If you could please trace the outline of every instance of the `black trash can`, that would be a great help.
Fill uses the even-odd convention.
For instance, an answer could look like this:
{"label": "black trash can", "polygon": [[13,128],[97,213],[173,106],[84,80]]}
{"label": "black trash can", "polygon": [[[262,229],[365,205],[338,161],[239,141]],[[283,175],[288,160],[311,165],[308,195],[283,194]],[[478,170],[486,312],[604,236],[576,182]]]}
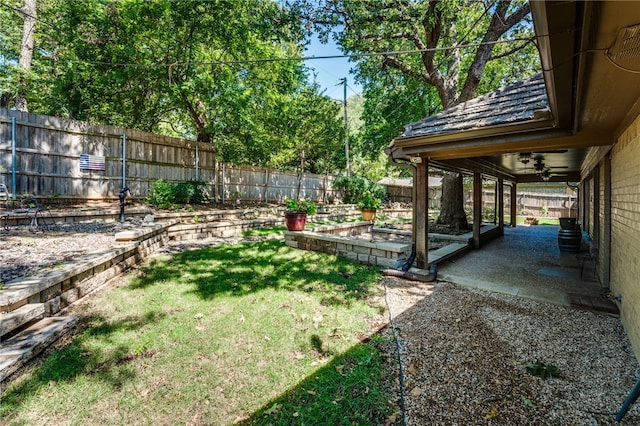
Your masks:
{"label": "black trash can", "polygon": [[580,227],[577,223],[575,218],[562,218],[560,219],[573,219],[573,224],[572,228],[570,223],[565,222],[566,228],[561,225],[558,235],[558,244],[560,252],[567,253],[579,253],[581,248],[582,232]]}

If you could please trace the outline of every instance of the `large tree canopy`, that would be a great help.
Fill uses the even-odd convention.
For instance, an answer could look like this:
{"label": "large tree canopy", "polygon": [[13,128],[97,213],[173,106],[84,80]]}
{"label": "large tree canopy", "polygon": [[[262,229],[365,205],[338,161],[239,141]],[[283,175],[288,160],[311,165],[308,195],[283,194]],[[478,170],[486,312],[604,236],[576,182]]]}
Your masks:
{"label": "large tree canopy", "polygon": [[[39,25],[34,60],[33,77],[30,81],[29,104],[31,111],[197,139],[216,145],[221,159],[238,163],[297,168],[302,165],[308,170],[334,171],[342,159],[331,156],[333,162],[316,146],[329,147],[342,138],[342,127],[337,107],[315,87],[308,83],[304,64],[300,61],[280,59],[301,57],[304,36],[300,21],[283,6],[272,0],[227,0],[205,1],[143,0],[113,1],[85,0],[39,0],[38,18],[46,25]],[[6,46],[0,46],[0,58],[9,58],[0,64],[4,74],[16,74],[12,61],[17,55],[19,12],[5,7],[1,13],[14,15],[10,25],[12,35]],[[15,99],[16,78],[3,80],[2,91],[7,99]],[[295,155],[283,153],[290,146],[308,144],[303,162]],[[323,111],[315,116],[305,109],[292,107],[292,102]],[[315,129],[305,133],[285,127],[287,123],[293,128],[306,127]],[[17,6],[19,0],[6,0]],[[312,134],[313,140],[301,140]]]}
{"label": "large tree canopy", "polygon": [[376,158],[380,149],[401,132],[403,125],[460,103],[536,72],[538,64],[527,0],[500,1],[434,0],[372,0],[367,2],[347,0],[298,0],[291,2],[293,7],[326,40],[331,37],[338,43],[346,54],[361,55],[353,59],[356,63],[356,77],[363,86],[365,98],[363,148]]}
{"label": "large tree canopy", "polygon": [[[325,41],[331,36],[342,48],[345,53],[353,55],[356,63],[356,77],[363,86],[365,100],[363,117],[364,125],[358,145],[363,155],[375,161],[383,147],[402,132],[403,126],[533,74],[539,69],[527,0],[372,0],[367,2],[347,0],[294,0],[291,6],[309,22]],[[461,178],[452,176],[451,192],[444,188],[440,221],[453,226],[464,227],[466,222],[464,215]]]}

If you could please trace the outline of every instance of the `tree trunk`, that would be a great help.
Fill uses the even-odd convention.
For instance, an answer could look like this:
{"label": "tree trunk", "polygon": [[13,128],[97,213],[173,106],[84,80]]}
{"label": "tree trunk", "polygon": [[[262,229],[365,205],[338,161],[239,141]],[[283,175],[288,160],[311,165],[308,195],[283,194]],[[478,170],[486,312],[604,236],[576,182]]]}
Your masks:
{"label": "tree trunk", "polygon": [[37,16],[36,5],[36,0],[25,0],[22,10],[24,15],[23,28],[23,32],[18,63],[19,67],[24,71],[18,83],[15,105],[17,111],[28,112],[28,105],[26,95],[28,90],[26,78],[26,74],[31,68],[34,46],[34,36],[36,25]]}
{"label": "tree trunk", "polygon": [[438,224],[448,225],[453,228],[463,230],[468,229],[468,223],[464,206],[464,201],[463,180],[461,174],[448,173],[444,175],[442,182],[442,193],[440,214],[436,222]]}

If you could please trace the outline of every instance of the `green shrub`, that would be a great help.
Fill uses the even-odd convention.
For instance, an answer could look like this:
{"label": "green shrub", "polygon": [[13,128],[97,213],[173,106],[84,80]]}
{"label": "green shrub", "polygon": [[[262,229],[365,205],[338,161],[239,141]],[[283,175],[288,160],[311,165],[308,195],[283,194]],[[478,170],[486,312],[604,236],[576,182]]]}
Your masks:
{"label": "green shrub", "polygon": [[356,176],[350,177],[341,176],[335,179],[333,185],[341,194],[343,202],[349,204],[358,204],[362,202],[365,194],[369,193],[372,198],[383,200],[385,196],[385,190],[384,186],[375,183],[363,177]]}
{"label": "green shrub", "polygon": [[174,206],[174,186],[170,183],[160,179],[152,184],[149,190],[149,192],[146,198],[146,202],[152,206],[159,209],[172,209]]}
{"label": "green shrub", "polygon": [[184,182],[181,182],[175,185],[174,192],[174,202],[180,204],[198,204],[203,202],[206,198],[204,192],[205,182],[199,181],[188,181]]}

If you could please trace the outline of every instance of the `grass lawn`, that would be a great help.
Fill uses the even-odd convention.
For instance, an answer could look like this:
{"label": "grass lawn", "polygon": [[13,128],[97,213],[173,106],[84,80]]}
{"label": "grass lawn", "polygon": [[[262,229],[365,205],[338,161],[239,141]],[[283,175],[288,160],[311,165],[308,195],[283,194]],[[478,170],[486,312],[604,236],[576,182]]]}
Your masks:
{"label": "grass lawn", "polygon": [[359,342],[376,325],[388,319],[378,300],[377,269],[327,255],[288,248],[280,239],[261,242],[229,245],[155,258],[151,263],[126,277],[126,284],[111,288],[81,307],[82,331],[3,390],[0,416],[7,424],[158,424],[163,425],[186,424],[382,424],[399,416],[388,390],[395,378],[389,373],[385,358],[376,348],[377,336],[368,343]]}
{"label": "grass lawn", "polygon": [[[538,225],[552,225],[559,226],[559,220],[560,219],[551,217],[547,218],[543,217],[539,217],[538,220]],[[516,216],[516,224],[519,225],[523,225],[525,222],[525,216]]]}

